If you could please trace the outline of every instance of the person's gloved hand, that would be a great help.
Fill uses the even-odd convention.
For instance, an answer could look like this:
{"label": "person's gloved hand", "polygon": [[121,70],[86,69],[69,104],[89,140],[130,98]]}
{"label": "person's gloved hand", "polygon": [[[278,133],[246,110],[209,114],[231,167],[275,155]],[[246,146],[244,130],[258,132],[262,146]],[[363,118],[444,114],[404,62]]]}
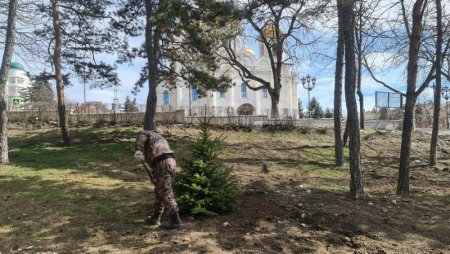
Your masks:
{"label": "person's gloved hand", "polygon": [[139,150],[135,152],[135,159],[139,161],[144,161],[145,159],[145,157],[143,153],[141,152],[143,151],[139,151]]}

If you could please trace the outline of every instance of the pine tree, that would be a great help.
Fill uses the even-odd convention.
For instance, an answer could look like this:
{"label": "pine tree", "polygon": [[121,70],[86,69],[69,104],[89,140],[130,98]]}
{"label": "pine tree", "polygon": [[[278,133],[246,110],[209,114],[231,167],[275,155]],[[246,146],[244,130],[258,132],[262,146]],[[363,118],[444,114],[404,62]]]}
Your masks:
{"label": "pine tree", "polygon": [[315,97],[313,97],[309,106],[309,111],[311,114],[311,118],[322,118],[324,117],[324,113],[322,108],[319,103]]}
{"label": "pine tree", "polygon": [[55,72],[54,75],[48,75],[56,80],[56,89],[58,105],[58,113],[63,143],[64,147],[71,144],[68,121],[66,114],[64,89],[66,84],[64,78],[71,72],[82,78],[90,77],[92,81],[91,86],[105,86],[118,85],[119,81],[114,67],[101,61],[96,60],[96,56],[102,53],[112,53],[116,47],[123,45],[119,42],[116,31],[105,28],[103,21],[110,19],[109,13],[106,11],[113,2],[108,0],[91,1],[73,0],[51,0],[51,1],[37,4],[39,10],[43,20],[49,22],[44,22],[43,27],[34,32],[49,44],[49,58]]}
{"label": "pine tree", "polygon": [[304,118],[305,116],[305,114],[301,99],[299,97],[298,102],[298,110],[299,118]]}
{"label": "pine tree", "polygon": [[22,93],[22,95],[25,101],[31,103],[36,103],[40,102],[49,103],[53,102],[55,99],[55,95],[53,90],[49,81],[45,79],[43,80],[42,81],[39,77],[32,79],[31,86],[25,89]]}
{"label": "pine tree", "polygon": [[326,108],[324,115],[325,118],[333,118],[333,112],[330,108]]}
{"label": "pine tree", "polygon": [[[113,54],[125,44],[118,31],[110,28],[106,25],[114,18],[108,7],[113,5],[114,1],[108,0],[86,1],[82,0],[57,0],[55,3],[58,13],[61,41],[61,64],[64,70],[64,75],[69,75],[77,77],[81,80],[89,78],[91,87],[102,87],[115,86],[119,85],[119,80],[116,71],[116,66],[104,62],[96,58],[102,53]],[[46,3],[40,3],[38,6],[40,12],[38,14],[45,23],[40,29],[36,30],[36,34],[53,46],[56,36],[54,28],[51,21],[56,17],[52,15],[51,6]]]}
{"label": "pine tree", "polygon": [[48,80],[32,79],[31,86],[25,89],[21,92],[21,96],[23,97],[25,102],[33,111],[36,110],[41,113],[50,110],[50,108],[54,106],[55,99],[55,95],[50,83]]}
{"label": "pine tree", "polygon": [[200,216],[213,216],[233,211],[237,207],[240,191],[236,180],[232,174],[232,170],[224,165],[218,158],[225,144],[225,136],[213,137],[211,130],[212,126],[210,122],[212,119],[205,116],[199,120],[200,136],[196,143],[192,147],[192,155],[183,161],[183,170],[176,179],[174,186],[178,203],[182,212]]}
{"label": "pine tree", "polygon": [[[135,93],[147,83],[149,87],[144,123],[144,129],[149,130],[154,129],[154,118],[157,100],[156,91],[156,86],[164,80],[167,85],[176,85],[176,80],[184,80],[192,87],[196,87],[201,96],[206,89],[225,89],[231,85],[231,79],[225,76],[215,78],[214,74],[218,66],[215,60],[216,47],[218,38],[215,34],[227,23],[227,13],[232,10],[231,3],[211,0],[203,1],[194,0],[190,2],[175,0],[161,0],[145,1],[145,5],[141,1],[127,0],[118,1],[121,6],[117,13],[121,19],[113,23],[114,27],[132,37],[144,35],[146,41],[139,47],[134,48],[124,47],[120,55],[120,62],[129,62],[138,57],[146,58],[147,63],[141,71],[140,79],[135,83]],[[144,25],[141,20],[145,20]]]}
{"label": "pine tree", "polygon": [[54,109],[55,105],[55,95],[51,85],[48,80],[40,80],[39,77],[33,79],[30,87],[25,89],[21,92],[21,96],[24,98],[25,106],[26,108],[30,109],[33,115],[33,120],[38,120],[40,124],[41,122],[47,119],[43,119],[44,113]]}
{"label": "pine tree", "polygon": [[11,61],[14,49],[16,32],[16,25],[18,4],[19,0],[10,0],[8,7],[8,16],[6,30],[6,36],[4,44],[2,61],[0,69],[0,163],[9,163],[8,144],[7,131],[7,127],[8,119],[6,110],[5,93],[8,76],[9,68]]}
{"label": "pine tree", "polygon": [[136,99],[133,99],[133,101],[128,97],[130,96],[127,96],[125,101],[124,104],[124,108],[125,112],[137,112],[139,111],[139,107],[138,109],[136,102]]}

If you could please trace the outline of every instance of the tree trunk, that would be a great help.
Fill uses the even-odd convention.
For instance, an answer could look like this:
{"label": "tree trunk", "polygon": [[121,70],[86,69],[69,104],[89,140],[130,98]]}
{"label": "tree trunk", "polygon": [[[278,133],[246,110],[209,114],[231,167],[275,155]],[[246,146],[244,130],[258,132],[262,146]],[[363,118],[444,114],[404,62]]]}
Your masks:
{"label": "tree trunk", "polygon": [[417,67],[420,44],[422,25],[422,11],[424,3],[424,0],[417,0],[414,5],[413,10],[413,21],[409,49],[409,57],[407,69],[407,84],[406,101],[403,125],[400,159],[400,163],[398,180],[397,191],[397,195],[409,195],[409,164],[411,148],[411,140],[414,118],[414,111],[416,99],[415,91],[416,89],[417,73],[418,65]]}
{"label": "tree trunk", "polygon": [[278,99],[276,95],[274,95],[270,94],[271,100],[271,118],[274,119],[278,119],[279,117],[279,108],[278,110],[279,96]]}
{"label": "tree trunk", "polygon": [[365,128],[364,123],[365,119],[364,114],[364,99],[363,94],[361,89],[362,77],[362,35],[363,37],[362,28],[362,15],[363,1],[360,1],[359,12],[359,18],[357,35],[357,45],[358,49],[357,51],[358,59],[357,66],[358,64],[357,71],[358,71],[357,76],[357,92],[359,100],[360,122],[360,129],[364,129]]}
{"label": "tree trunk", "polygon": [[441,102],[441,74],[442,44],[443,40],[442,21],[442,17],[441,0],[435,0],[436,4],[436,16],[437,30],[436,51],[436,55],[435,59],[436,63],[436,83],[434,97],[434,107],[433,120],[432,135],[430,145],[430,149],[429,166],[435,166],[437,162],[437,146],[439,127],[440,110]]}
{"label": "tree trunk", "polygon": [[415,99],[413,94],[408,94],[407,92],[406,99],[404,118],[403,124],[402,139],[400,157],[400,164],[397,189],[397,194],[402,195],[409,195],[409,161],[411,149],[411,139],[413,128],[413,113],[414,109]]}
{"label": "tree trunk", "polygon": [[[146,106],[146,110],[144,120],[144,130],[155,130],[155,116],[157,101],[157,97],[156,90],[158,79],[159,46],[160,39],[161,35],[159,30],[152,20],[154,15],[154,1],[145,0],[146,8],[146,17],[145,40],[149,74],[148,76],[149,90],[147,98]],[[161,5],[162,0],[160,0],[158,5]]]}
{"label": "tree trunk", "polygon": [[341,117],[342,115],[342,84],[344,61],[344,48],[343,27],[342,4],[342,0],[337,0],[338,18],[338,35],[337,46],[336,59],[335,80],[334,103],[334,124],[335,146],[335,162],[336,166],[343,166],[344,162],[343,150],[342,129],[341,123],[342,121]]}
{"label": "tree trunk", "polygon": [[360,129],[365,129],[364,120],[365,122],[364,111],[364,98],[363,94],[361,90],[361,68],[362,66],[361,61],[361,56],[358,56],[358,75],[357,92],[359,100],[359,105],[360,119],[360,123],[359,125]]}
{"label": "tree trunk", "polygon": [[364,194],[363,190],[362,171],[360,147],[360,131],[359,127],[357,106],[355,94],[356,86],[355,59],[355,47],[354,32],[355,28],[354,17],[354,0],[343,0],[343,5],[342,3],[344,21],[343,22],[344,30],[343,28],[345,43],[345,90],[349,132],[350,168],[351,179],[350,182],[350,192],[353,197],[357,199],[362,198]]}
{"label": "tree trunk", "polygon": [[6,101],[7,97],[6,92],[6,87],[10,65],[13,53],[16,29],[17,8],[18,4],[18,0],[9,0],[8,14],[7,27],[4,50],[3,54],[2,63],[0,69],[0,133],[0,163],[9,163],[8,149],[7,128],[8,119],[7,114]]}
{"label": "tree trunk", "polygon": [[343,137],[343,146],[345,147],[347,144],[348,139],[349,135],[349,123],[348,118],[347,118],[345,127]]}
{"label": "tree trunk", "polygon": [[52,0],[52,12],[53,24],[55,35],[55,45],[53,57],[53,62],[55,69],[55,75],[57,95],[58,104],[58,108],[59,122],[62,134],[63,146],[70,146],[70,138],[67,118],[66,114],[64,92],[64,85],[62,72],[61,57],[62,38],[61,31],[59,12],[59,0]]}

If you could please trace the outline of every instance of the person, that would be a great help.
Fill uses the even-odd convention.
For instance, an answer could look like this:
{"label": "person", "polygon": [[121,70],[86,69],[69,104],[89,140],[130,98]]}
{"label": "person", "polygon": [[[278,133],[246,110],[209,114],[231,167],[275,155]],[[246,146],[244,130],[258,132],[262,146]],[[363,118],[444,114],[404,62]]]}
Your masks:
{"label": "person", "polygon": [[[167,140],[160,135],[152,131],[143,130],[138,133],[135,144],[135,158],[141,161],[145,160],[152,169],[155,187],[155,197],[154,210],[151,215],[144,220],[147,224],[159,226],[165,229],[179,229],[181,223],[179,215],[179,209],[174,197],[172,186],[172,182],[175,176],[176,170],[176,160]],[[165,208],[169,215],[169,219],[168,223],[160,225],[160,220]]]}

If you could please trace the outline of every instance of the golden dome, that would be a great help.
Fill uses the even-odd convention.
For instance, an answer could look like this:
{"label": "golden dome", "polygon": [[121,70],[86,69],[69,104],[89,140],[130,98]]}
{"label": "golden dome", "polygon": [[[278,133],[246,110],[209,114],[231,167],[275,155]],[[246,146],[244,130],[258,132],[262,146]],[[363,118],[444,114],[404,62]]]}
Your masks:
{"label": "golden dome", "polygon": [[246,53],[247,55],[251,55],[252,57],[256,57],[256,55],[254,51],[250,48],[249,48],[247,44],[244,44],[243,50],[245,54]]}
{"label": "golden dome", "polygon": [[[276,35],[276,26],[274,22],[275,21],[269,20],[262,30],[262,32],[265,37],[274,38]],[[280,29],[280,34],[284,33],[283,32],[281,28]]]}

